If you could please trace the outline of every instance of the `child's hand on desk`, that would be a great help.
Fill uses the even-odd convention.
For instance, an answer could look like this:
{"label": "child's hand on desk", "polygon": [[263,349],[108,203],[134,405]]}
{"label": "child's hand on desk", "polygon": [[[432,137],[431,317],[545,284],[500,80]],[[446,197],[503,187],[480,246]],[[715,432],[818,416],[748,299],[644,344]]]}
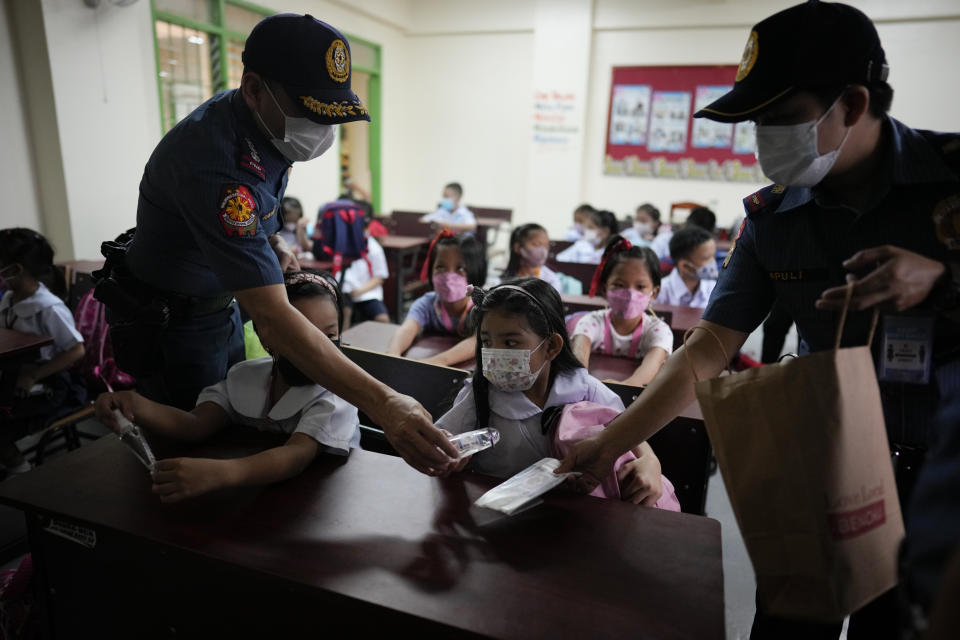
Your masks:
{"label": "child's hand on desk", "polygon": [[661,496],[662,492],[661,473],[661,466],[658,459],[654,456],[643,456],[621,466],[617,472],[620,488],[621,498],[626,501],[630,501],[634,504],[641,504],[645,506],[653,506]]}
{"label": "child's hand on desk", "polygon": [[195,497],[223,487],[227,484],[225,461],[199,458],[171,458],[157,461],[153,474],[153,493],[159,495],[162,502],[177,502],[187,498]]}
{"label": "child's hand on desk", "polygon": [[114,410],[118,409],[129,420],[135,423],[134,407],[137,395],[134,391],[121,391],[100,394],[95,403],[95,414],[101,423],[116,433],[120,433],[120,426],[114,414]]}

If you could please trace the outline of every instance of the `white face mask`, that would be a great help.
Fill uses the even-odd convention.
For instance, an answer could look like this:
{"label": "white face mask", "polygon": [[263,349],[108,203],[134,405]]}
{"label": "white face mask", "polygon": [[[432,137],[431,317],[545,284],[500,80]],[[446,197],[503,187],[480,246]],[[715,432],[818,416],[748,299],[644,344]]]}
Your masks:
{"label": "white face mask", "polygon": [[594,246],[598,245],[599,239],[599,233],[597,229],[590,228],[592,229],[586,229],[583,231],[582,238]]}
{"label": "white face mask", "polygon": [[[306,161],[319,157],[331,147],[335,137],[336,129],[335,125],[318,124],[305,117],[293,117],[284,113],[268,84],[264,82],[264,87],[277,108],[284,117],[284,136],[282,140],[274,137],[271,132],[271,141],[278,150],[291,162]],[[270,132],[259,113],[255,113],[265,131]]]}
{"label": "white face mask", "polygon": [[535,373],[530,370],[531,354],[546,342],[545,338],[537,347],[531,350],[481,348],[481,363],[483,375],[493,386],[502,391],[524,391],[531,388],[546,364],[547,360]]}
{"label": "white face mask", "polygon": [[818,120],[794,125],[784,125],[780,126],[760,125],[756,126],[757,158],[765,175],[777,184],[802,187],[811,187],[816,185],[827,175],[834,164],[850,131],[848,127],[837,149],[822,155],[818,152],[818,126],[832,110],[840,98],[838,97],[827,111]]}
{"label": "white face mask", "polygon": [[653,229],[652,224],[645,222],[634,222],[633,227],[637,234],[641,237],[652,233]]}

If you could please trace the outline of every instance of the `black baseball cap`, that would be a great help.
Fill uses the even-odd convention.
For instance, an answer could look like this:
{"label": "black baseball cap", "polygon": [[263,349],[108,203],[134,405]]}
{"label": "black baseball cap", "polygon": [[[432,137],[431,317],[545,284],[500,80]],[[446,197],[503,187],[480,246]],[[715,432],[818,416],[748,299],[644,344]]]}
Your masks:
{"label": "black baseball cap", "polygon": [[737,122],[747,120],[799,89],[841,88],[850,84],[866,84],[886,80],[888,72],[885,55],[873,22],[863,13],[850,5],[812,0],[777,13],[754,25],[749,36],[732,90],[695,113],[693,117],[702,117],[721,122]]}
{"label": "black baseball cap", "polygon": [[267,17],[256,25],[247,39],[242,57],[245,67],[281,84],[289,96],[301,106],[306,117],[320,124],[337,124],[360,120],[371,120],[368,111],[351,88],[352,63],[349,42],[343,34],[333,27],[309,15],[285,13]]}

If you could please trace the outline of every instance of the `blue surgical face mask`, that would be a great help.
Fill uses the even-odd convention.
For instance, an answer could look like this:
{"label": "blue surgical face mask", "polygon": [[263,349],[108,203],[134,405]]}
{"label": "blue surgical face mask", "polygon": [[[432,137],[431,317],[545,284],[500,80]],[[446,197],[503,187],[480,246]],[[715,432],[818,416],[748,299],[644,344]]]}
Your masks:
{"label": "blue surgical face mask", "polygon": [[443,198],[440,202],[440,207],[450,212],[454,211],[454,202],[452,198]]}

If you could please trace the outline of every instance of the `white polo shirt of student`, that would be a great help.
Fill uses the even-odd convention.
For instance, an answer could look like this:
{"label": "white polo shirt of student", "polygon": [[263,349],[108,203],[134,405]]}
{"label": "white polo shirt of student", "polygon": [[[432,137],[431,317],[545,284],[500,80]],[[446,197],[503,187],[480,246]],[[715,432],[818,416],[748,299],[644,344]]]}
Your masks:
{"label": "white polo shirt of student", "polygon": [[[591,340],[591,352],[622,357],[630,357],[634,335],[622,336],[611,326],[610,332],[612,349],[609,353],[605,349],[605,329],[607,316],[611,313],[610,309],[602,309],[585,314],[579,319],[571,336],[584,335]],[[652,348],[661,347],[670,355],[673,347],[673,334],[668,324],[661,319],[645,314],[633,359],[641,360]]]}
{"label": "white polo shirt of student", "polygon": [[39,353],[41,361],[48,361],[83,341],[81,334],[77,331],[73,316],[63,301],[51,292],[44,284],[40,283],[37,290],[31,295],[17,303],[13,303],[14,292],[10,290],[6,291],[0,300],[0,327],[27,333],[43,335],[53,339],[53,343],[41,348]]}
{"label": "white polo shirt of student", "polygon": [[[556,289],[558,293],[563,293],[562,287],[562,283],[558,274],[545,265],[542,265],[539,269],[539,274],[535,277],[548,283]],[[489,288],[509,281],[516,278],[504,277],[502,273],[500,275],[490,276],[485,283],[485,288]]]}
{"label": "white polo shirt of student", "polygon": [[717,280],[700,280],[698,289],[692,294],[676,268],[662,280],[660,293],[654,302],[661,304],[705,308],[712,292],[716,285]]}
{"label": "white polo shirt of student", "polygon": [[273,359],[269,356],[236,363],[228,372],[226,379],[201,391],[197,400],[197,405],[207,402],[213,402],[225,410],[233,423],[254,428],[260,431],[290,434],[302,433],[312,438],[327,452],[346,456],[350,448],[359,448],[360,438],[358,409],[318,384],[290,387],[272,408],[268,406],[270,384],[273,371]]}
{"label": "white polo shirt of student", "polygon": [[[361,259],[355,259],[345,271],[343,281],[342,289],[345,294],[349,294],[356,289],[361,287],[374,277],[385,279],[389,277],[389,271],[385,254],[381,246],[373,237],[368,237],[367,242],[367,260]],[[371,300],[383,300],[383,290],[382,285],[370,290],[358,297],[354,298],[354,302],[365,302]]]}
{"label": "white polo shirt of student", "polygon": [[476,219],[472,211],[462,204],[452,211],[448,211],[441,207],[432,213],[424,216],[422,222],[433,222],[443,224],[476,225]]}
{"label": "white polo shirt of student", "polygon": [[[490,410],[489,424],[477,426],[472,380],[467,380],[457,397],[452,408],[437,421],[436,426],[455,434],[485,427],[497,428],[501,439],[494,447],[474,455],[469,466],[470,470],[500,478],[510,477],[544,457],[553,457],[551,450],[551,434],[544,434],[541,425],[542,409],[531,401],[520,391],[502,391],[490,385],[488,395]],[[581,367],[574,371],[556,376],[544,407],[558,406],[583,401],[590,401],[622,411],[624,406],[619,396]]]}
{"label": "white polo shirt of student", "polygon": [[582,239],[575,242],[566,249],[557,254],[556,259],[559,262],[567,262],[593,264],[600,264],[604,250],[603,247],[597,248],[588,240]]}
{"label": "white polo shirt of student", "polygon": [[673,235],[673,231],[662,231],[650,242],[649,246],[652,251],[654,251],[660,260],[666,260],[671,258],[670,253],[669,245]]}

